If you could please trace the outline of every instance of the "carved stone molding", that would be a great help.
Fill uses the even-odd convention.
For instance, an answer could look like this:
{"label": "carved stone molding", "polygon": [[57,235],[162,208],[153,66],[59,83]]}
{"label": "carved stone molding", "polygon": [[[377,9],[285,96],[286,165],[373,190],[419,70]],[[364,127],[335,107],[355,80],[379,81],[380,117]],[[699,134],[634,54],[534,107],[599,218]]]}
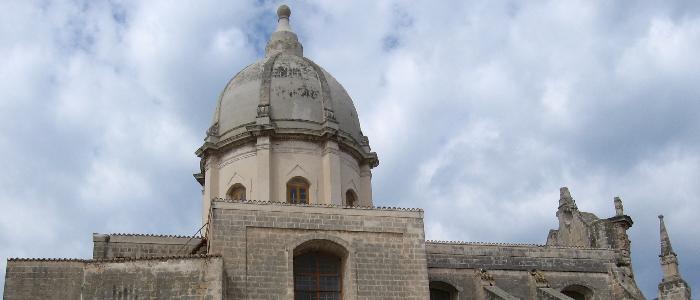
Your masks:
{"label": "carved stone molding", "polygon": [[249,151],[251,152],[247,152],[236,155],[221,162],[216,166],[220,169],[237,161],[247,158],[252,157],[257,155],[255,151]]}

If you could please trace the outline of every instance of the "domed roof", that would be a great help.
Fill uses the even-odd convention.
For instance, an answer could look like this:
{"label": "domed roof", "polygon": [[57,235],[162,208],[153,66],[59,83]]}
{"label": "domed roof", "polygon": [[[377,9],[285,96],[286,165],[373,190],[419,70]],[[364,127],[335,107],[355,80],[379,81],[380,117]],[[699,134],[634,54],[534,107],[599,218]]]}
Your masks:
{"label": "domed roof", "polygon": [[373,156],[376,161],[376,154],[370,152],[367,138],[362,134],[357,113],[350,96],[334,77],[308,58],[303,57],[303,48],[296,35],[289,26],[289,16],[292,12],[284,5],[278,9],[278,27],[267,43],[265,58],[246,67],[231,79],[220,95],[211,126],[207,133],[205,145],[200,150],[209,147],[219,148],[248,136],[255,136],[265,132],[278,135],[287,134],[319,136],[332,135],[361,152],[362,156]]}
{"label": "domed roof", "polygon": [[[269,103],[269,117],[279,130],[288,127],[311,128],[315,125],[319,126],[335,117],[339,130],[360,142],[362,135],[356,110],[350,97],[342,86],[329,74],[309,59],[282,51],[246,67],[231,79],[219,97],[218,104],[214,115],[213,124],[217,124],[220,137],[227,137],[246,131],[246,125],[255,125],[259,107],[265,107],[265,102]],[[328,110],[329,115],[324,114],[324,110]]]}

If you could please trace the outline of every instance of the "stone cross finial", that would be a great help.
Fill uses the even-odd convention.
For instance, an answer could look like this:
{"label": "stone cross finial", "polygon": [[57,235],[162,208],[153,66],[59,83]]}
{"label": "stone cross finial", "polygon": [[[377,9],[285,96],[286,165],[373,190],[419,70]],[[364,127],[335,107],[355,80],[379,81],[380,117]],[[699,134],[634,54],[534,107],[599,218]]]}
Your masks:
{"label": "stone cross finial", "polygon": [[621,198],[619,197],[614,197],[614,203],[616,214],[616,216],[623,216],[624,214],[624,210]]}

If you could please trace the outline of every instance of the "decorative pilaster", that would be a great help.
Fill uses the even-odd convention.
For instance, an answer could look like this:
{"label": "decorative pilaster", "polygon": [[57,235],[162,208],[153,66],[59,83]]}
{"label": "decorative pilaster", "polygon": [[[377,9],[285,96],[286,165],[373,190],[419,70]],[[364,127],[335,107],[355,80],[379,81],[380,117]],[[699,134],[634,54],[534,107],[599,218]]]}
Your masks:
{"label": "decorative pilaster", "polygon": [[207,224],[209,216],[208,214],[210,206],[211,200],[215,198],[220,197],[219,192],[219,158],[215,155],[211,155],[206,157],[204,163],[204,179],[202,215],[202,224]]}
{"label": "decorative pilaster", "polygon": [[372,175],[370,166],[367,164],[360,165],[359,196],[360,206],[373,206],[372,193],[372,187],[371,183]]}
{"label": "decorative pilaster", "polygon": [[271,145],[270,136],[258,136],[256,144],[257,169],[257,183],[255,187],[252,187],[255,196],[255,200],[264,201],[271,201],[270,196],[270,187],[271,153]]}
{"label": "decorative pilaster", "polygon": [[659,215],[660,227],[660,242],[661,254],[659,254],[663,277],[658,286],[659,294],[659,300],[691,300],[691,289],[685,280],[683,280],[679,272],[677,255],[673,250],[669,236],[664,222],[663,215]]}
{"label": "decorative pilaster", "polygon": [[342,205],[342,195],[343,191],[341,191],[342,186],[341,181],[340,167],[339,148],[338,143],[332,140],[325,141],[322,160],[323,174],[323,199],[319,199],[321,203]]}

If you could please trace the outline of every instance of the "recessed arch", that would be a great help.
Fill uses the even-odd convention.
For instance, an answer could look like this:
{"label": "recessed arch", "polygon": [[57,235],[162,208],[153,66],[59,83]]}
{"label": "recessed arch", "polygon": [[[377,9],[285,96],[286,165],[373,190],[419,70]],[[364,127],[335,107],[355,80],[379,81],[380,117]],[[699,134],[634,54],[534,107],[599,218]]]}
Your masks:
{"label": "recessed arch", "polygon": [[329,240],[319,239],[315,239],[304,242],[293,249],[293,269],[294,299],[343,299],[344,291],[347,269],[347,261],[349,253],[347,249],[339,244]]}
{"label": "recessed arch", "polygon": [[446,282],[442,281],[430,281],[429,284],[430,300],[454,300],[458,299],[458,290],[452,285]]}
{"label": "recessed arch", "polygon": [[299,176],[294,176],[286,183],[287,191],[286,195],[287,203],[296,204],[310,204],[310,182],[306,178]]}
{"label": "recessed arch", "polygon": [[348,189],[345,194],[345,205],[348,206],[353,207],[358,205],[359,203],[358,199],[357,194],[353,189]]}
{"label": "recessed arch", "polygon": [[561,290],[561,293],[570,297],[576,300],[588,300],[593,299],[593,291],[589,288],[582,285],[574,284],[566,287]]}
{"label": "recessed arch", "polygon": [[237,183],[232,185],[229,189],[226,194],[229,199],[236,200],[245,200],[247,199],[246,194],[246,189],[244,185],[240,183]]}

